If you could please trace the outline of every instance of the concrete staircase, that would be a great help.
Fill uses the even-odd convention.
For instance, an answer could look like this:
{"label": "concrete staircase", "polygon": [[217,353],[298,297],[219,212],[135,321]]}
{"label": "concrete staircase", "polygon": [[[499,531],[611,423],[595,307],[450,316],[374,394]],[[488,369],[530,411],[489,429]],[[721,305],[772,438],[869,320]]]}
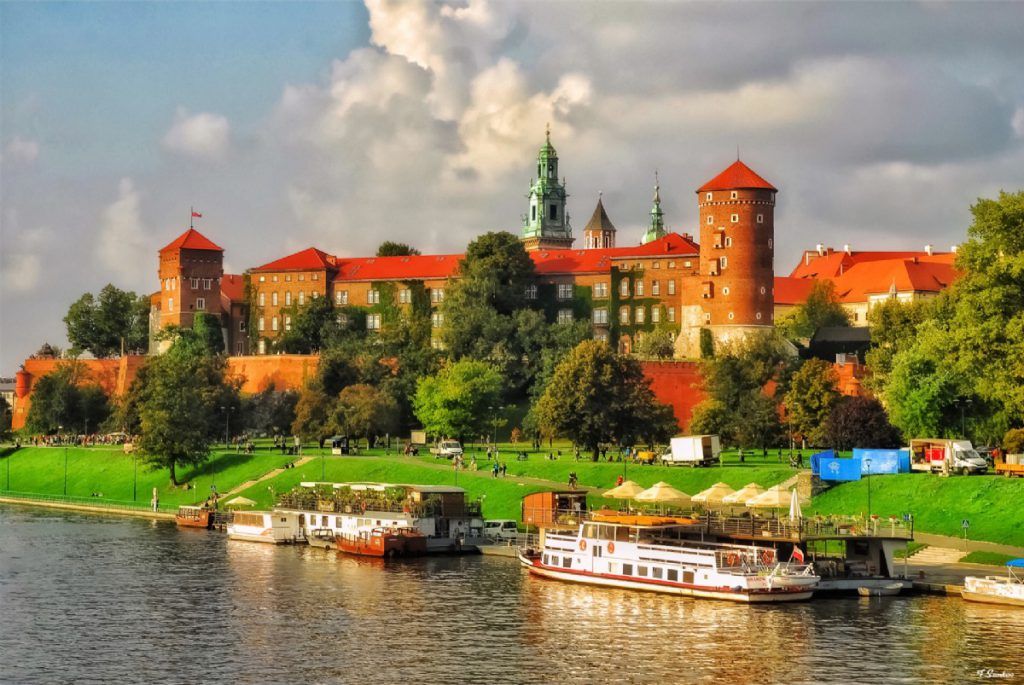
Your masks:
{"label": "concrete staircase", "polygon": [[909,562],[914,565],[924,565],[933,566],[951,564],[957,563],[966,554],[961,550],[932,546],[928,546],[909,556]]}
{"label": "concrete staircase", "polygon": [[[221,495],[221,499],[237,494],[260,482],[268,480],[284,472],[284,468],[278,468],[264,474],[257,479],[244,482],[227,492]],[[298,467],[312,460],[312,456],[305,456],[298,459],[294,462],[294,467]]]}

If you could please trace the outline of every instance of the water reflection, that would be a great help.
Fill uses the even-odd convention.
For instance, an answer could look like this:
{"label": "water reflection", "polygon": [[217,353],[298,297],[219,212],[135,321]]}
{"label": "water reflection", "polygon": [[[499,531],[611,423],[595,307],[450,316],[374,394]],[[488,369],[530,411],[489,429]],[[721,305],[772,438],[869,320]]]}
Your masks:
{"label": "water reflection", "polygon": [[1024,611],[936,597],[847,599],[774,606],[751,606],[571,585],[528,577],[509,559],[482,557],[434,558],[388,563],[309,548],[229,542],[221,535],[141,521],[12,508],[0,508],[0,682],[313,682],[650,683],[859,683],[978,682],[977,669],[1015,672],[1014,682],[1024,682]]}

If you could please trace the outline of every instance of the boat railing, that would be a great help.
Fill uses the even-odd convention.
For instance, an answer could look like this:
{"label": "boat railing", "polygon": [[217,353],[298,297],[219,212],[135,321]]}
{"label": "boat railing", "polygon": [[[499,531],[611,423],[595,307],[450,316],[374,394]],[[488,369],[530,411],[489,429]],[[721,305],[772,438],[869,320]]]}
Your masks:
{"label": "boat railing", "polygon": [[709,534],[759,538],[778,538],[796,540],[815,538],[833,538],[884,537],[913,540],[913,521],[908,523],[894,518],[885,519],[877,518],[868,519],[850,516],[807,517],[794,520],[753,516],[729,516],[710,511],[704,516]]}

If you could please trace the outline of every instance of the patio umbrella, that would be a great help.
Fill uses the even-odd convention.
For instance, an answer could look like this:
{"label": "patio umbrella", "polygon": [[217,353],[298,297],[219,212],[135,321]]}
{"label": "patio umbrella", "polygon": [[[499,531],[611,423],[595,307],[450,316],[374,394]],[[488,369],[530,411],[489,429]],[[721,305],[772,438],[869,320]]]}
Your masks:
{"label": "patio umbrella", "polygon": [[721,504],[724,498],[731,495],[735,492],[729,485],[723,482],[719,482],[691,497],[691,502],[695,504],[701,504],[705,506],[712,506]]}
{"label": "patio umbrella", "polygon": [[634,498],[639,502],[665,504],[670,504],[680,506],[684,506],[690,503],[691,497],[685,493],[662,481],[639,493]]}
{"label": "patio umbrella", "polygon": [[746,501],[746,506],[752,508],[783,509],[791,505],[791,499],[789,491],[784,488],[780,483],[772,487],[760,494]]}
{"label": "patio umbrella", "polygon": [[631,480],[627,480],[620,485],[603,493],[604,497],[629,500],[634,498],[644,490],[641,486]]}
{"label": "patio umbrella", "polygon": [[794,488],[791,495],[789,517],[792,522],[802,518],[802,512],[798,493],[796,488]]}
{"label": "patio umbrella", "polygon": [[235,506],[239,507],[244,506],[252,506],[256,504],[256,502],[252,500],[245,497],[239,496],[225,503],[225,506],[231,507]]}
{"label": "patio umbrella", "polygon": [[756,483],[750,482],[742,488],[734,493],[723,498],[722,503],[726,505],[743,505],[749,500],[765,492],[765,489]]}

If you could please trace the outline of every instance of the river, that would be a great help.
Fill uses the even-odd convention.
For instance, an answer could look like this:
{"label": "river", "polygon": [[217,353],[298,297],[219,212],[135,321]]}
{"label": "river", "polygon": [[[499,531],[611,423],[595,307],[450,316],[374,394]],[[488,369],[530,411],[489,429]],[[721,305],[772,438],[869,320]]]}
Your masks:
{"label": "river", "polygon": [[941,597],[827,599],[790,605],[754,606],[576,586],[528,577],[511,559],[492,557],[440,557],[394,563],[348,557],[302,546],[284,547],[228,541],[223,534],[177,529],[172,523],[0,505],[0,682],[7,683],[577,683],[917,683],[1024,682],[1024,610],[978,605]]}

